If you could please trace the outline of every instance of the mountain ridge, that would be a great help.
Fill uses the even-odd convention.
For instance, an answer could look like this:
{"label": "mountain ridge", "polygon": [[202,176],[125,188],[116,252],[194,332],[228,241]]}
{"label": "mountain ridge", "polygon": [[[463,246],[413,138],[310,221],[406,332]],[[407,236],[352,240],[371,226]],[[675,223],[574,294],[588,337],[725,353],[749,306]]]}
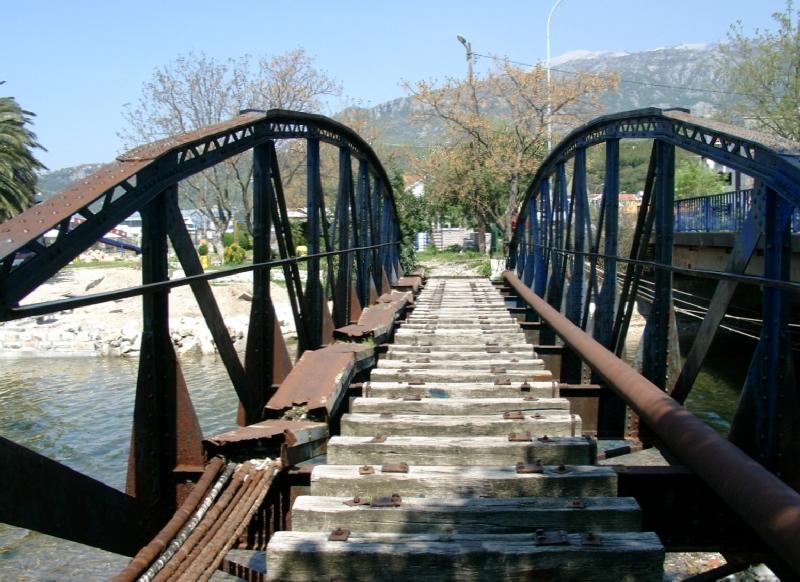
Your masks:
{"label": "mountain ridge", "polygon": [[[725,95],[716,73],[718,61],[722,55],[718,44],[693,43],[632,53],[621,51],[570,51],[551,60],[554,76],[573,74],[577,72],[600,73],[617,72],[621,79],[619,89],[602,96],[601,101],[605,113],[652,107],[666,108],[675,107],[687,108],[695,115],[702,117],[712,116],[721,109]],[[422,148],[441,143],[442,122],[436,119],[422,119],[419,114],[423,108],[409,96],[401,96],[370,107],[349,107],[334,117],[345,117],[354,113],[366,118],[378,127],[379,143],[390,146],[412,148]],[[102,164],[89,163],[41,173],[38,188],[44,197],[48,197],[99,168]]]}

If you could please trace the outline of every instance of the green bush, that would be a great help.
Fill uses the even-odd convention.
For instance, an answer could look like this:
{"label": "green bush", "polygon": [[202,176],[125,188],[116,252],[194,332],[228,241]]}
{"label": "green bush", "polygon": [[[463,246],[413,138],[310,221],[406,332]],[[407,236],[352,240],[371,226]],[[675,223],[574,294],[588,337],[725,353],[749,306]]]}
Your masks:
{"label": "green bush", "polygon": [[198,245],[198,255],[203,256],[207,256],[209,251],[208,247],[205,243]]}
{"label": "green bush", "polygon": [[482,261],[476,269],[477,274],[481,277],[489,278],[491,275],[491,265],[489,261]]}
{"label": "green bush", "polygon": [[224,262],[227,264],[232,264],[237,265],[243,263],[246,257],[246,252],[238,243],[233,243],[224,249]]}
{"label": "green bush", "polygon": [[458,244],[452,244],[454,245],[450,245],[444,250],[447,252],[453,252],[457,253],[462,251],[462,246]]}
{"label": "green bush", "polygon": [[234,245],[234,237],[233,233],[227,233],[227,232],[223,234],[222,239],[223,247],[225,248],[230,247],[233,243]]}
{"label": "green bush", "polygon": [[253,246],[252,241],[247,232],[241,232],[239,236],[239,243],[241,247],[245,250],[252,250]]}
{"label": "green bush", "polygon": [[412,272],[417,266],[417,261],[416,252],[414,246],[406,238],[400,246],[400,253],[399,258],[401,266],[404,272]]}

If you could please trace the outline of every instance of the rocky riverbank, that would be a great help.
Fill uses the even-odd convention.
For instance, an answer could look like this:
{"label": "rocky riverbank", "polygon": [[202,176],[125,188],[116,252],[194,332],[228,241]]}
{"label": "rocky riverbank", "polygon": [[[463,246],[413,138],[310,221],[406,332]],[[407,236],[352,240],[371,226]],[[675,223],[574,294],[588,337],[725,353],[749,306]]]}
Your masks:
{"label": "rocky riverbank", "polygon": [[[31,357],[74,357],[79,356],[138,357],[142,323],[141,298],[130,298],[42,316],[0,323],[0,357],[8,358]],[[119,289],[140,284],[141,272],[136,269],[116,267],[97,268],[70,268],[64,270],[29,296],[24,303],[30,304]],[[170,327],[172,340],[179,355],[187,356],[215,354],[216,347],[189,286],[172,289],[170,296]],[[245,348],[251,301],[251,275],[244,274],[212,282],[212,289],[230,335],[239,351]],[[285,288],[273,283],[271,291],[277,315],[284,337],[290,338],[295,335],[294,324]],[[173,278],[183,276],[177,272]]]}

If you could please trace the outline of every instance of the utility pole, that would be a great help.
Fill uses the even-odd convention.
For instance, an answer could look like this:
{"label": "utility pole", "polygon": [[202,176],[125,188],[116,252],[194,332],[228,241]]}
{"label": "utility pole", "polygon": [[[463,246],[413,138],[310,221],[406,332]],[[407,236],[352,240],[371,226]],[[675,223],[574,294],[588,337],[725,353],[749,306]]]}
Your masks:
{"label": "utility pole", "polygon": [[550,33],[550,26],[552,17],[556,9],[563,0],[556,0],[549,12],[546,24],[546,67],[547,89],[547,148],[548,154],[552,149],[552,107],[551,84],[551,56]]}
{"label": "utility pole", "polygon": [[[457,39],[464,47],[466,52],[467,70],[467,81],[471,95],[473,114],[477,120],[479,116],[479,107],[474,79],[474,72],[473,68],[474,62],[474,53],[472,52],[471,43],[466,40],[462,35],[457,35]],[[480,252],[485,252],[486,247],[485,242],[485,225],[479,216],[478,225],[478,246]],[[474,135],[471,139],[471,147],[473,171],[476,175],[479,169],[477,146]],[[477,192],[473,192],[473,195],[477,196]]]}

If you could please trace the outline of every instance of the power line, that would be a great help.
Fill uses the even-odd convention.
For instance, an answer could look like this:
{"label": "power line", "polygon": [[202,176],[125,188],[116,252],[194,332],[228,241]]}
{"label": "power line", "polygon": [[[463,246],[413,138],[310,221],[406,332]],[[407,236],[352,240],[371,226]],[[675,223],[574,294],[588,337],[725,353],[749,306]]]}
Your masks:
{"label": "power line", "polygon": [[[632,80],[620,78],[620,83],[659,88],[675,89],[703,93],[709,93],[726,95],[755,97],[759,94],[713,89],[705,89],[693,87],[667,84]],[[472,53],[477,57],[503,62],[526,67],[533,67],[538,65],[536,65],[485,54]],[[549,71],[572,75],[580,75],[580,72],[550,67]],[[542,70],[548,70],[547,67],[542,66]]]}

